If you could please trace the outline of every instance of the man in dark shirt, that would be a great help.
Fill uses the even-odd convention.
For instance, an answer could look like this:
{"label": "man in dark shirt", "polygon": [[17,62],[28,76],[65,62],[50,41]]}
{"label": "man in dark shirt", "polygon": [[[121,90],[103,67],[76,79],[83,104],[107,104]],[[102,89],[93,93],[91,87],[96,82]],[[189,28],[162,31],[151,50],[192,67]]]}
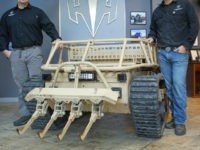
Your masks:
{"label": "man in dark shirt", "polygon": [[165,80],[166,85],[167,89],[167,95],[171,102],[170,108],[172,113],[172,120],[165,125],[166,128],[175,128],[175,135],[184,135],[186,132],[185,124],[186,120],[186,101],[187,97],[186,88],[186,75],[188,63],[188,51],[191,49],[196,38],[199,30],[199,25],[198,21],[197,16],[194,9],[190,3],[186,0],[163,0],[161,4],[156,8],[153,14],[150,27],[150,32],[147,40],[149,43],[156,42],[158,46],[158,55],[160,67],[162,73]]}
{"label": "man in dark shirt", "polygon": [[[19,112],[22,116],[18,120],[14,121],[14,125],[17,126],[24,125],[29,119],[31,115],[26,106],[22,93],[23,84],[27,81],[34,77],[42,78],[42,74],[41,67],[43,58],[42,55],[41,47],[43,40],[42,29],[51,37],[53,42],[56,42],[60,40],[58,33],[55,28],[54,24],[50,21],[46,14],[40,9],[29,4],[29,0],[18,0],[17,6],[11,9],[4,13],[1,19],[0,26],[2,30],[0,34],[0,49],[6,57],[10,60],[13,77],[18,87],[19,91]],[[12,43],[13,52],[8,50],[8,44]]]}

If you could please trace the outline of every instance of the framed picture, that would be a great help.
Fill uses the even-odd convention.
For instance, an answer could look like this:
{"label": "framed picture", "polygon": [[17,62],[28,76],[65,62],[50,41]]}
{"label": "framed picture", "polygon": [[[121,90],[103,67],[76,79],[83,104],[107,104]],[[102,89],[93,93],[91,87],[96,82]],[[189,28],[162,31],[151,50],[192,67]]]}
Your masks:
{"label": "framed picture", "polygon": [[198,60],[198,56],[199,56],[198,50],[190,50],[191,56],[192,61],[197,61]]}
{"label": "framed picture", "polygon": [[200,50],[198,48],[197,53],[200,59]]}
{"label": "framed picture", "polygon": [[146,38],[147,35],[146,30],[147,29],[131,29],[130,32],[130,37],[133,38]]}
{"label": "framed picture", "polygon": [[139,12],[133,11],[132,11],[130,15],[130,24],[133,25],[145,25],[147,22],[146,17],[147,19],[146,15],[146,12],[141,12],[137,11]]}
{"label": "framed picture", "polygon": [[198,36],[197,36],[193,45],[194,46],[198,46]]}

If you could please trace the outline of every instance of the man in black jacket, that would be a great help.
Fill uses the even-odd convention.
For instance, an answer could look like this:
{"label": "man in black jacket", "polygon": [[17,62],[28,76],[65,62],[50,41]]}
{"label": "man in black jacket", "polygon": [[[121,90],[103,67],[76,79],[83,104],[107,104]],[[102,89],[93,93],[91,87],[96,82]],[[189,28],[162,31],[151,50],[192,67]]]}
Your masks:
{"label": "man in black jacket", "polygon": [[[60,40],[58,33],[55,28],[54,24],[50,21],[46,14],[40,9],[36,7],[30,5],[29,0],[18,0],[17,6],[11,9],[4,13],[1,19],[0,25],[2,30],[0,34],[0,49],[6,57],[10,60],[12,72],[14,80],[18,87],[19,93],[19,112],[22,116],[18,120],[14,121],[14,126],[18,126],[23,125],[28,121],[31,115],[26,106],[22,93],[22,88],[24,83],[34,77],[42,78],[42,74],[41,67],[43,59],[41,47],[43,40],[42,29],[52,38],[52,41],[56,41]],[[12,45],[13,51],[8,51],[8,47],[9,41]]]}
{"label": "man in black jacket", "polygon": [[171,102],[170,108],[172,112],[172,120],[166,124],[166,128],[175,128],[175,135],[184,135],[186,132],[185,124],[186,120],[186,101],[187,97],[186,86],[186,75],[188,63],[188,53],[190,49],[191,49],[196,38],[199,30],[199,25],[197,16],[194,9],[190,3],[186,0],[163,0],[162,2],[155,10],[151,21],[150,30],[147,41],[150,43],[152,42],[156,42],[158,46],[158,55],[160,67],[162,73],[165,80],[166,85],[167,89],[167,95]]}

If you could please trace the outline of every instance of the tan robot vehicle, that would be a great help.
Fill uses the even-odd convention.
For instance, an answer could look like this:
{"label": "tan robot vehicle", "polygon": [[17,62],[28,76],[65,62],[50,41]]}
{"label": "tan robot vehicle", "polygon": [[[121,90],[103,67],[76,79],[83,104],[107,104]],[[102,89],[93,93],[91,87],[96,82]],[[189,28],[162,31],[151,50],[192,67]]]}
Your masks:
{"label": "tan robot vehicle", "polygon": [[[58,119],[64,117],[66,112],[70,112],[65,124],[61,132],[57,136],[59,140],[62,140],[68,129],[75,119],[81,117],[84,112],[91,112],[91,116],[87,125],[80,137],[81,140],[84,140],[95,121],[102,118],[105,112],[120,113],[128,113],[132,115],[135,129],[138,136],[153,137],[158,138],[162,136],[164,127],[167,100],[165,97],[165,88],[162,77],[154,72],[152,71],[158,68],[157,55],[157,49],[156,45],[147,44],[144,39],[127,38],[123,39],[112,39],[92,40],[70,41],[62,41],[53,44],[47,61],[42,67],[43,70],[51,73],[52,79],[46,81],[44,87],[38,87],[34,88],[27,94],[25,98],[27,102],[34,101],[36,107],[31,118],[24,127],[16,129],[19,135],[23,134],[38,118],[42,118],[48,113],[49,115],[49,108],[52,110],[51,115],[42,130],[37,134],[42,139],[46,133]],[[60,50],[57,46],[61,43],[64,43],[64,48]],[[57,62],[54,58],[58,58]]]}

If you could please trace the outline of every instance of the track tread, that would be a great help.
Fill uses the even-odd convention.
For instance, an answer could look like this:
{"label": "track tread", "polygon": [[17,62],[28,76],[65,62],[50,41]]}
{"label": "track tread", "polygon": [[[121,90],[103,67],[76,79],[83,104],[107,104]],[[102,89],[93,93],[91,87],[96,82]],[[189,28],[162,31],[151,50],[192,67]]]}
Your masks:
{"label": "track tread", "polygon": [[161,117],[160,112],[160,104],[158,100],[159,80],[160,80],[158,77],[154,76],[147,76],[141,75],[143,76],[138,76],[133,79],[131,83],[130,90],[130,94],[129,103],[132,116],[135,126],[136,130],[136,134],[139,136],[151,138],[160,138],[163,134],[164,126],[164,122]]}
{"label": "track tread", "polygon": [[[28,81],[24,83],[23,88],[23,96],[24,98],[27,94],[29,92],[33,89],[37,87],[44,87],[44,82],[41,78],[37,77],[32,77],[31,80]],[[46,125],[50,119],[51,118],[51,114],[48,110],[47,113],[45,116],[42,116],[37,119],[32,123],[31,128],[34,129],[43,129]],[[28,102],[25,101],[27,108],[32,115],[35,112],[37,101],[33,99],[34,100],[32,100]],[[50,128],[50,130],[56,130],[58,129],[56,125],[55,126],[54,122]]]}

